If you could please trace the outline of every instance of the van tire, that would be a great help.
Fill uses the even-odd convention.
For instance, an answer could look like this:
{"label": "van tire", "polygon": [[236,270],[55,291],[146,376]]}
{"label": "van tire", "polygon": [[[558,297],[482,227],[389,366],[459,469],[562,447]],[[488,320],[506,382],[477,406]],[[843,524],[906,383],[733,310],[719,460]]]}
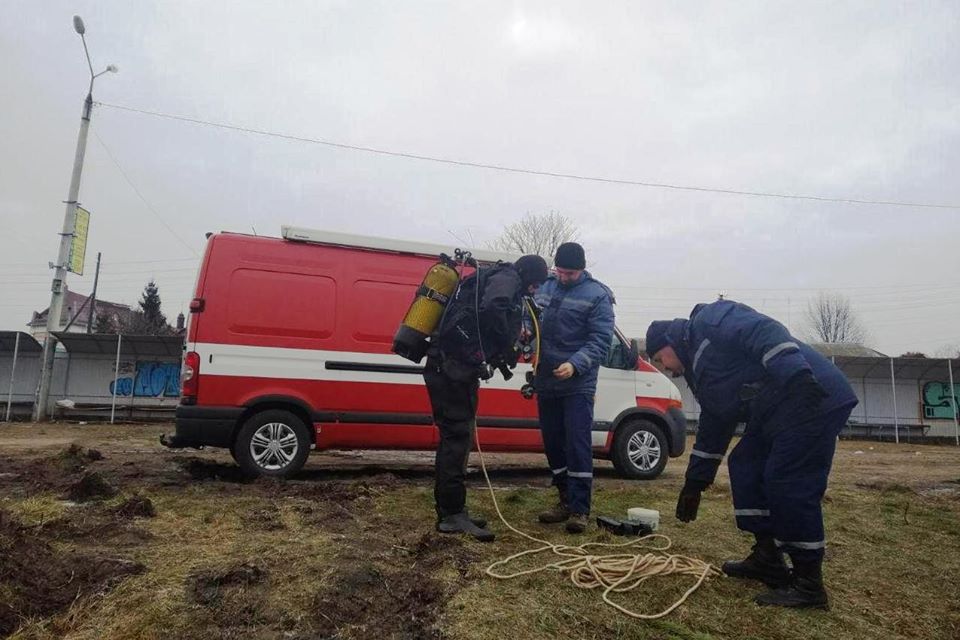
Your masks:
{"label": "van tire", "polygon": [[[310,452],[310,442],[307,428],[301,419],[289,411],[278,409],[270,409],[255,414],[248,418],[237,434],[231,451],[245,476],[252,478],[262,476],[282,478],[290,477],[302,468]],[[268,450],[271,446],[275,449],[272,453]]]}
{"label": "van tire", "polygon": [[662,429],[651,421],[643,419],[635,419],[621,425],[617,430],[614,438],[610,457],[617,472],[624,478],[648,480],[658,477],[666,466],[669,450],[669,443]]}

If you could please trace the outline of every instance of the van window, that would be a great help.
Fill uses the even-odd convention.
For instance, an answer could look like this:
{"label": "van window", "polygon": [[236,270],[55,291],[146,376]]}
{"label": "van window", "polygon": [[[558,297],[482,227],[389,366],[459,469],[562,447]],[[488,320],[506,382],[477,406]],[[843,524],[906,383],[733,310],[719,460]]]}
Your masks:
{"label": "van window", "polygon": [[248,269],[236,269],[231,276],[228,295],[230,324],[229,331],[234,334],[319,339],[329,338],[333,334],[336,316],[336,282],[328,277],[305,274]]}
{"label": "van window", "polygon": [[606,361],[602,364],[605,367],[614,369],[633,370],[636,364],[631,357],[630,348],[614,333],[612,337],[611,347],[608,352]]}
{"label": "van window", "polygon": [[354,329],[353,338],[358,341],[390,345],[400,323],[416,292],[418,284],[384,282],[384,281],[359,280],[354,283],[352,299],[365,302],[354,306],[351,325]]}

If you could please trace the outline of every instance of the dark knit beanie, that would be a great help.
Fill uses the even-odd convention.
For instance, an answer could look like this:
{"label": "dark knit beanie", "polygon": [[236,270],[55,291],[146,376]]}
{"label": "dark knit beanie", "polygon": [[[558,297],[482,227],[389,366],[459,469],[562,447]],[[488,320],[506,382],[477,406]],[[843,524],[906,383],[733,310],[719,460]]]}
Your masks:
{"label": "dark knit beanie", "polygon": [[668,320],[656,321],[651,323],[646,333],[646,342],[645,346],[648,356],[652,359],[660,350],[669,345],[667,335],[672,321]]}
{"label": "dark knit beanie", "polygon": [[582,270],[586,268],[584,248],[579,244],[574,242],[567,242],[560,245],[556,251],[554,261],[555,266],[565,269],[576,270]]}
{"label": "dark knit beanie", "polygon": [[517,260],[514,265],[521,278],[522,284],[524,289],[531,285],[540,285],[548,278],[548,267],[546,261],[538,255],[525,255]]}

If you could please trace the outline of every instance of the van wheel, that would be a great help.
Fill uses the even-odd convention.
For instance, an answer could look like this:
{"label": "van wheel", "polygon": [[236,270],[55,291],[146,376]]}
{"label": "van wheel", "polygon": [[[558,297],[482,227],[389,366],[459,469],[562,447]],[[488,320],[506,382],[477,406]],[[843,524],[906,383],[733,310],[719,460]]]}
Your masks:
{"label": "van wheel", "polygon": [[244,474],[250,477],[266,476],[275,477],[290,477],[302,468],[309,454],[310,446],[308,431],[302,420],[289,411],[273,409],[261,412],[250,417],[241,428],[232,447],[232,453]]}
{"label": "van wheel", "polygon": [[612,445],[611,458],[615,468],[622,477],[648,480],[658,477],[665,467],[668,458],[667,441],[661,428],[648,420],[639,419],[630,421],[618,428]]}

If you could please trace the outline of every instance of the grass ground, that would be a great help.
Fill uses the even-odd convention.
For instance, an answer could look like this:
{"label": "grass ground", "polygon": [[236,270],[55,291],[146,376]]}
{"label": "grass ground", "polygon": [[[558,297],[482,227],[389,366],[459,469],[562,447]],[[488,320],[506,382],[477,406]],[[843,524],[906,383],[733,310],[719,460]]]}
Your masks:
{"label": "grass ground", "polygon": [[[7,425],[0,427],[0,637],[33,638],[497,638],[710,639],[915,638],[960,638],[960,451],[952,447],[841,442],[825,506],[829,546],[825,572],[833,606],[828,613],[761,609],[751,602],[761,585],[722,578],[711,580],[665,620],[633,621],[604,604],[598,592],[577,590],[564,575],[546,572],[503,582],[485,576],[484,569],[494,561],[529,547],[529,543],[507,532],[488,545],[433,534],[430,455],[413,453],[315,454],[300,477],[286,482],[243,482],[228,455],[221,452],[170,452],[156,444],[156,436],[170,425]],[[751,544],[733,525],[726,474],[707,493],[697,522],[681,525],[671,516],[686,459],[672,460],[660,480],[642,483],[618,480],[607,463],[598,463],[594,512],[619,516],[631,505],[661,510],[663,532],[674,541],[673,551],[716,563],[745,554]],[[538,456],[487,456],[498,500],[510,522],[537,536],[564,543],[569,539],[559,530],[532,523],[536,512],[552,499]],[[634,609],[653,612],[673,602],[693,581],[689,577],[656,579],[617,600]],[[494,513],[480,473],[471,473],[470,501],[473,512]],[[593,529],[585,540],[619,541]]]}

